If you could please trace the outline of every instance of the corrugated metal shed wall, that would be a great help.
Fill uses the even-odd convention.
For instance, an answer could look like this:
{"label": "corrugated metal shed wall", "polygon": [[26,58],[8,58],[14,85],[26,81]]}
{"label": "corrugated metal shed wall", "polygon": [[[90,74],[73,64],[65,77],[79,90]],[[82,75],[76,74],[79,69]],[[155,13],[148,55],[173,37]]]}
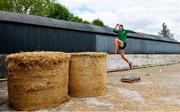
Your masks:
{"label": "corrugated metal shed wall", "polygon": [[140,54],[179,54],[180,52],[180,44],[176,43],[163,42],[163,41],[150,40],[134,38],[129,38],[127,41],[128,45],[129,44],[126,49],[127,49],[127,53]]}
{"label": "corrugated metal shed wall", "polygon": [[[12,53],[22,51],[34,51],[38,50],[51,51],[79,52],[86,51],[96,51],[111,52],[111,48],[113,47],[114,41],[116,34],[113,33],[111,28],[101,27],[91,25],[87,25],[83,24],[58,20],[53,19],[27,15],[15,13],[4,12],[0,11],[0,53]],[[180,53],[180,43],[173,39],[167,39],[152,35],[144,34],[140,36],[138,35],[129,34],[127,42],[128,45],[126,49],[126,53],[145,54],[155,53],[162,54],[169,54],[173,53],[178,54]]]}
{"label": "corrugated metal shed wall", "polygon": [[0,34],[1,40],[0,42],[1,46],[0,53],[12,53],[22,51],[34,51],[38,50],[51,51],[64,51],[68,52],[81,51],[95,51],[95,43],[96,45],[95,39],[96,39],[94,34],[90,33],[73,31],[72,30],[56,29],[51,28],[43,27],[29,25],[10,23],[1,23],[0,21],[0,29],[1,27]]}

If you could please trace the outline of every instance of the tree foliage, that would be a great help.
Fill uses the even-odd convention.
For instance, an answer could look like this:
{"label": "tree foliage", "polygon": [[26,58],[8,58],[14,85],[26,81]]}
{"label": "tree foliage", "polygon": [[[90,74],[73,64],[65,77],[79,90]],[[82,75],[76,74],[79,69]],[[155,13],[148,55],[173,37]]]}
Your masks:
{"label": "tree foliage", "polygon": [[12,12],[22,13],[24,14],[28,14],[42,16],[47,16],[49,12],[48,12],[51,5],[54,1],[55,0],[0,0],[0,10]]}
{"label": "tree foliage", "polygon": [[92,22],[93,25],[101,26],[105,26],[102,20],[98,19],[94,19]]}
{"label": "tree foliage", "polygon": [[13,12],[11,11],[13,11],[12,5],[13,5],[11,1],[9,0],[0,0],[0,10],[7,11]]}
{"label": "tree foliage", "polygon": [[69,21],[82,23],[86,24],[90,24],[91,23],[87,21],[82,19],[83,18],[77,17],[79,16],[75,16],[72,14],[71,13],[68,19]]}
{"label": "tree foliage", "polygon": [[68,9],[64,6],[60,4],[56,3],[52,3],[51,8],[50,6],[48,17],[55,18],[55,19],[68,20],[68,19],[71,14]]}
{"label": "tree foliage", "polygon": [[161,36],[167,38],[173,38],[173,35],[175,35],[171,33],[169,29],[165,23],[163,23],[162,26],[162,28],[160,32],[158,32],[159,36]]}
{"label": "tree foliage", "polygon": [[81,18],[77,16],[74,16],[65,6],[58,3],[54,0],[0,0],[0,10],[5,11],[21,13],[26,14],[41,16],[53,18],[62,20],[66,20],[69,21],[82,23],[87,24],[92,24],[102,26],[104,26],[104,24],[102,20],[97,19],[95,20],[91,23],[88,21]]}

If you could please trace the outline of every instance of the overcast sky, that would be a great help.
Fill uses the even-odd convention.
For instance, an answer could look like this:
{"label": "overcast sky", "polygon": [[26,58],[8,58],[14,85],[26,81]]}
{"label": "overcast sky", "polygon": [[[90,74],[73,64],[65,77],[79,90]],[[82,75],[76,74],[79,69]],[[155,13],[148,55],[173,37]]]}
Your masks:
{"label": "overcast sky", "polygon": [[134,30],[134,31],[157,35],[157,32],[160,31],[162,23],[165,22],[168,26],[172,33],[174,33],[174,38],[179,41],[180,41],[180,0],[56,0],[60,3],[66,6],[73,14],[90,21],[97,18],[101,19],[107,25],[111,27],[113,27],[118,23],[122,24],[128,29]]}

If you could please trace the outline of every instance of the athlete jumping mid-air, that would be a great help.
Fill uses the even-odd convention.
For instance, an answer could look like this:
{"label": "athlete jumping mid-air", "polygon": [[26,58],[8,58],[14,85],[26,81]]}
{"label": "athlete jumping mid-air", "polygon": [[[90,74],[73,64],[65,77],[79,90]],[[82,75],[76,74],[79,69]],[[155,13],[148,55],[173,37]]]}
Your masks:
{"label": "athlete jumping mid-air", "polygon": [[114,30],[113,28],[113,32],[117,34],[118,36],[118,38],[115,38],[114,48],[112,50],[113,53],[117,53],[116,52],[115,50],[117,45],[119,48],[119,52],[121,56],[129,65],[130,69],[132,69],[132,62],[128,60],[128,59],[125,54],[125,47],[127,46],[126,41],[128,32],[129,33],[134,33],[140,35],[141,35],[141,33],[135,32],[131,30],[124,29],[123,25],[117,24],[115,28]]}

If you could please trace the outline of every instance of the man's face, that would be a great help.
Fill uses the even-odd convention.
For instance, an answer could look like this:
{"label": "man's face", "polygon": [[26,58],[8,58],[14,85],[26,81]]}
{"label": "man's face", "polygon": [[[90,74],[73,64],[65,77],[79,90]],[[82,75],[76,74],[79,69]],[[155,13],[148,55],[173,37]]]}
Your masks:
{"label": "man's face", "polygon": [[123,26],[119,25],[119,30],[122,30],[123,28]]}

